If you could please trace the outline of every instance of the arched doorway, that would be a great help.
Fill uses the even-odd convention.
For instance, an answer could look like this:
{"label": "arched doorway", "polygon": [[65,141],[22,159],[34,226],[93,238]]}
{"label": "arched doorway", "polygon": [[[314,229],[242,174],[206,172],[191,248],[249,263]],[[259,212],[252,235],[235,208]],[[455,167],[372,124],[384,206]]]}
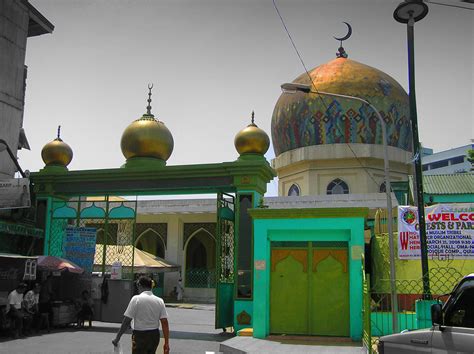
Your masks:
{"label": "arched doorway", "polygon": [[195,232],[188,241],[185,248],[185,286],[193,288],[215,288],[216,250],[216,244],[215,239],[208,231],[201,229]]}
{"label": "arched doorway", "polygon": [[151,229],[148,229],[138,236],[134,246],[139,249],[152,254],[156,256],[161,258],[165,258],[165,247],[164,242],[161,236],[155,231]]}

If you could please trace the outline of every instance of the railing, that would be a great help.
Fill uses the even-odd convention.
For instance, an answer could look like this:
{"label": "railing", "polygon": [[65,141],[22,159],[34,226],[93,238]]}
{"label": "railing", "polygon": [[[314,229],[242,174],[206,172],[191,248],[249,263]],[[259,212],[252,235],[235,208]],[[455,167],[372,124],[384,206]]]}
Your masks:
{"label": "railing", "polygon": [[216,281],[215,278],[215,270],[210,270],[203,268],[195,268],[186,270],[185,276],[185,287],[194,288],[215,288]]}

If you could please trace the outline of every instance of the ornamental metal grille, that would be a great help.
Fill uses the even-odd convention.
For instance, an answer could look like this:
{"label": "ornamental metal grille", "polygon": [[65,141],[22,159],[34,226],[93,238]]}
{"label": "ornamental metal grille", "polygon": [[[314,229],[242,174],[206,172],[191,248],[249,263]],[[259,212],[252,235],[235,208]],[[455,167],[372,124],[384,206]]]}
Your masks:
{"label": "ornamental metal grille", "polygon": [[234,213],[234,200],[232,196],[219,193],[217,200],[218,221],[217,246],[217,261],[216,259],[218,281],[221,283],[234,283],[234,250],[235,246],[234,225],[234,219],[230,220],[230,215]]}
{"label": "ornamental metal grille", "polygon": [[48,243],[49,254],[60,257],[64,256],[63,247],[67,227],[91,227],[96,229],[96,249],[93,270],[100,272],[108,272],[114,262],[118,261],[122,263],[122,278],[133,279],[135,227],[136,215],[136,201],[109,201],[107,196],[104,200],[96,201],[87,201],[85,197],[80,197],[79,199],[66,201],[53,201],[50,236]]}

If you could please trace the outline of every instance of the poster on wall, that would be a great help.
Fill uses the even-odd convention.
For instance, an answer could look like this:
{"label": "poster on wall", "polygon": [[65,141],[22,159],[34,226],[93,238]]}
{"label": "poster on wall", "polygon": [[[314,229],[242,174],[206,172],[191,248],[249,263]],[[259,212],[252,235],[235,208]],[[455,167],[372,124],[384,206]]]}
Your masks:
{"label": "poster on wall", "polygon": [[0,209],[28,208],[31,206],[30,193],[29,187],[30,183],[28,178],[14,178],[12,179],[0,179]]}
{"label": "poster on wall", "polygon": [[95,252],[96,240],[96,228],[90,227],[66,227],[66,236],[63,243],[63,257],[73,262],[85,270],[85,272],[92,272]]}
{"label": "poster on wall", "polygon": [[[425,207],[425,216],[428,257],[440,259],[474,259],[474,203],[468,203],[462,204],[459,203],[455,204],[441,204]],[[405,260],[412,259],[420,259],[421,249],[420,250],[419,230],[417,208],[412,206],[398,206],[398,257]]]}

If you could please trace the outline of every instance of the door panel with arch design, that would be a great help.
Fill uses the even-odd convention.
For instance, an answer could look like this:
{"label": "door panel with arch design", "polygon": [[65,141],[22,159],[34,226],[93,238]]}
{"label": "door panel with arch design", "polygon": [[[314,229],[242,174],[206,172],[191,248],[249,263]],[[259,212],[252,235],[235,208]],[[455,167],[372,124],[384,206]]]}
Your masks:
{"label": "door panel with arch design", "polygon": [[337,242],[272,242],[271,258],[270,291],[270,332],[282,334],[298,334],[328,336],[350,336],[349,323],[349,277],[347,243]]}

